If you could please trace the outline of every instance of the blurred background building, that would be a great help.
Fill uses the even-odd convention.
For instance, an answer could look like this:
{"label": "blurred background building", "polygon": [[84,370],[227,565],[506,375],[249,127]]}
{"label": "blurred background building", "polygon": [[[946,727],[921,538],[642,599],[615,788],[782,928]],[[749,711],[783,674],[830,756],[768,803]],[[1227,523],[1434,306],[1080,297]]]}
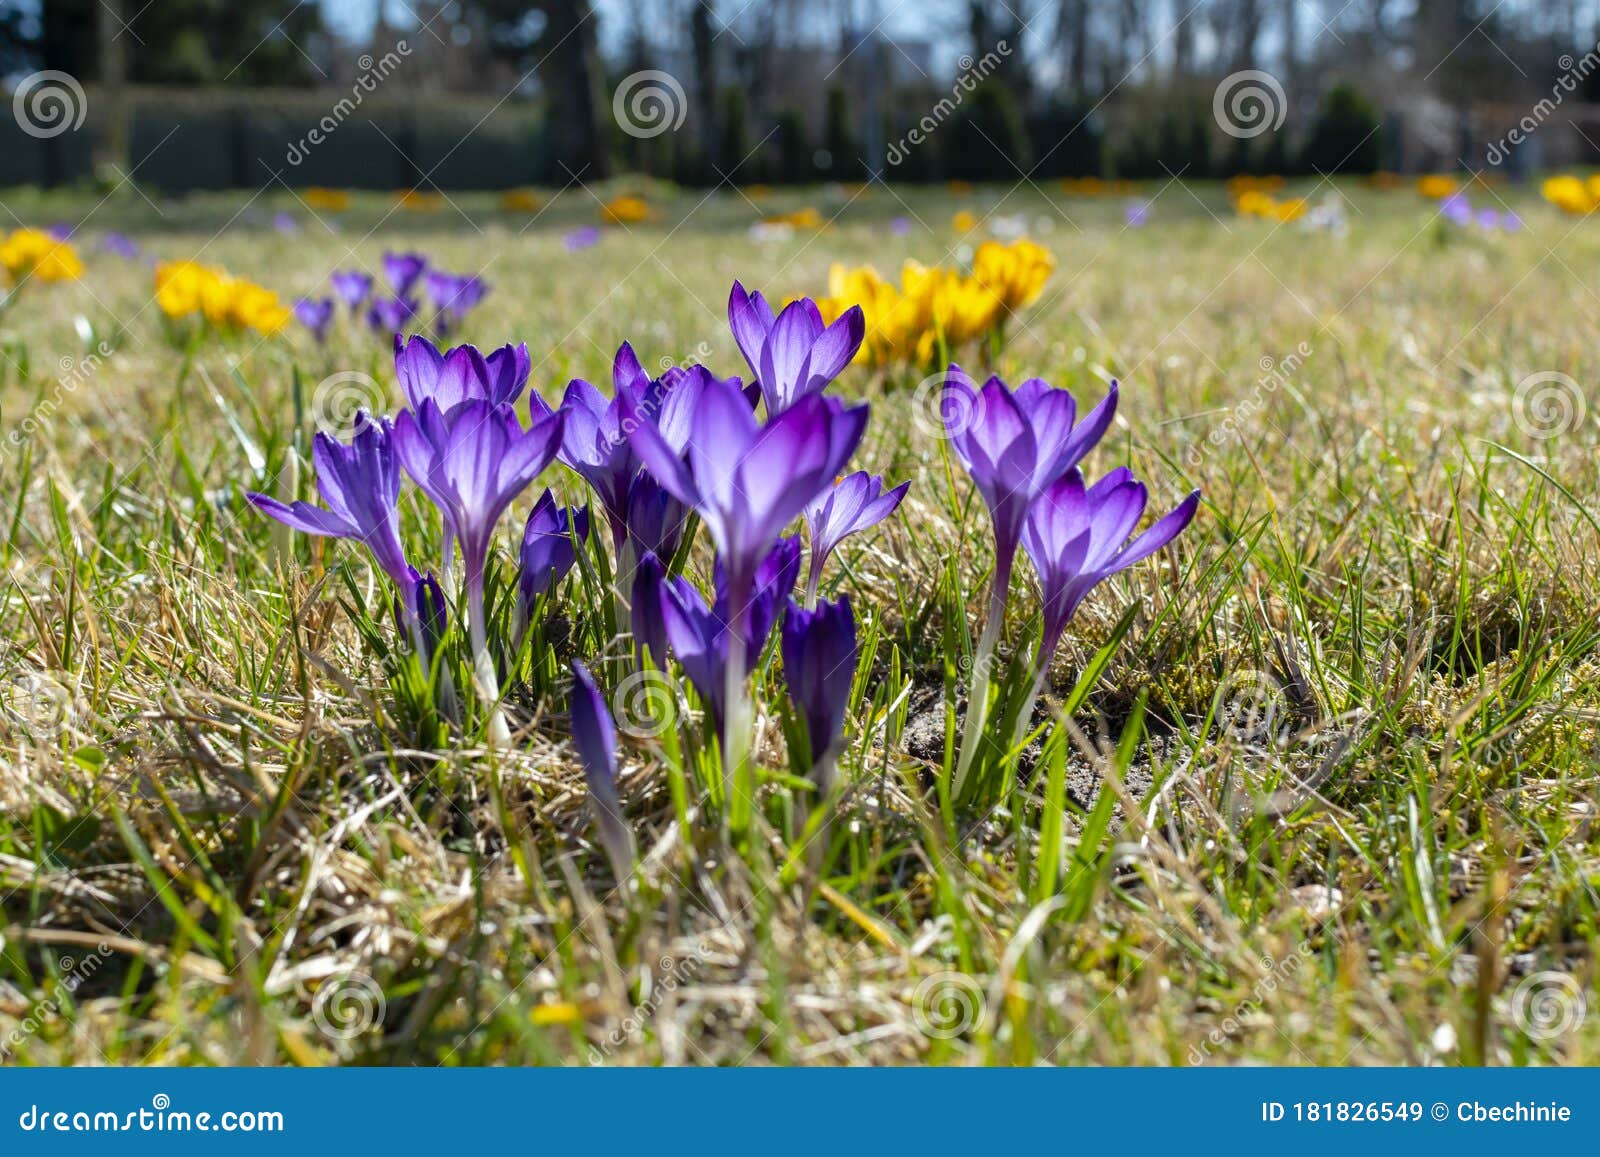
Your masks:
{"label": "blurred background building", "polygon": [[[259,186],[278,177],[294,186],[505,188],[641,172],[693,185],[847,181],[1044,180],[1065,177],[1212,177],[1242,173],[1406,171],[1498,167],[1514,175],[1596,159],[1600,143],[1600,0],[694,0],[0,0],[0,63],[15,114],[0,129],[0,184],[77,182],[114,169],[165,190]],[[18,120],[22,100],[39,96],[40,75],[83,92],[83,124],[43,136]],[[1266,103],[1264,131],[1237,132],[1218,102],[1238,92]],[[637,123],[656,101],[666,122]]]}

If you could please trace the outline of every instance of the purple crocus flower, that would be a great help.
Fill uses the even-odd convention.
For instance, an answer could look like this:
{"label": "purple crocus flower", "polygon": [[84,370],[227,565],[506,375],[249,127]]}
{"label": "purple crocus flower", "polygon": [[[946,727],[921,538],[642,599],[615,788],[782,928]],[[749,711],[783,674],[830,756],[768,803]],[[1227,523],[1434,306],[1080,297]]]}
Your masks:
{"label": "purple crocus flower", "polygon": [[781,646],[785,677],[792,702],[804,720],[811,759],[824,795],[831,785],[833,759],[830,754],[841,733],[859,655],[854,617],[847,595],[834,603],[822,600],[810,611],[791,601],[782,627]]}
{"label": "purple crocus flower", "polygon": [[807,605],[815,603],[823,567],[828,557],[844,538],[878,524],[894,512],[902,501],[909,487],[909,481],[885,493],[882,476],[859,471],[842,479],[807,506],[804,513],[811,537],[811,551],[807,590]]}
{"label": "purple crocus flower", "polygon": [[717,722],[726,719],[728,685],[753,673],[779,616],[799,576],[799,540],[792,536],[779,540],[756,567],[754,590],[742,619],[736,623],[731,614],[727,576],[719,564],[715,577],[716,598],[709,604],[691,582],[684,578],[662,580],[660,584],[660,620],[667,644]]}
{"label": "purple crocus flower", "polygon": [[825,325],[819,307],[809,298],[796,299],[776,315],[760,293],[749,293],[735,280],[730,296],[728,311],[730,327],[750,369],[758,381],[770,418],[792,405],[801,397],[823,391],[854,358],[865,335],[864,315],[859,306],[853,306],[830,325]]}
{"label": "purple crocus flower", "polygon": [[334,302],[332,298],[300,298],[294,303],[293,310],[296,319],[309,329],[319,345],[325,341],[328,327],[333,318]]}
{"label": "purple crocus flower", "polygon": [[642,666],[647,651],[654,666],[658,669],[665,667],[668,652],[668,642],[663,612],[663,601],[667,582],[665,569],[655,553],[647,551],[641,555],[635,567],[630,596],[630,617],[636,660]]}
{"label": "purple crocus flower", "polygon": [[59,222],[48,227],[45,232],[56,241],[69,241],[76,229],[70,223]]}
{"label": "purple crocus flower", "polygon": [[837,476],[862,438],[870,407],[850,407],[816,393],[805,395],[764,424],[758,423],[737,379],[716,379],[701,367],[692,368],[684,388],[697,391],[688,421],[687,452],[680,454],[671,442],[672,423],[642,420],[626,394],[621,408],[630,443],[663,488],[700,513],[735,587],[748,589],[756,564],[786,526]]}
{"label": "purple crocus flower", "polygon": [[401,411],[394,428],[395,449],[402,465],[440,511],[462,550],[465,582],[470,593],[476,586],[480,598],[483,571],[494,529],[504,511],[553,459],[561,436],[562,416],[558,413],[524,431],[511,406],[473,398],[454,405],[447,415],[432,398],[424,398],[415,411]]}
{"label": "purple crocus flower", "polygon": [[397,335],[414,320],[418,312],[417,303],[404,297],[374,298],[368,308],[367,319],[369,328],[378,333]]}
{"label": "purple crocus flower", "polygon": [[[705,692],[720,708],[723,785],[730,833],[742,834],[748,827],[755,782],[747,756],[750,709],[745,688],[752,630],[762,612],[757,568],[784,528],[826,487],[852,455],[865,430],[869,407],[848,407],[819,393],[806,394],[762,425],[757,423],[738,379],[716,379],[701,367],[692,368],[681,390],[697,389],[692,412],[684,416],[689,430],[686,454],[679,455],[667,437],[680,418],[666,413],[678,399],[670,398],[659,426],[638,416],[630,396],[621,395],[623,426],[646,468],[669,493],[700,513],[714,542],[723,571],[726,614],[711,616],[729,625],[714,638],[729,640],[720,660],[704,630],[706,623],[685,601],[662,600],[669,641],[688,672],[698,663],[702,678],[719,667],[723,678],[721,695]],[[697,633],[701,643],[699,660],[683,658]],[[770,619],[754,640],[757,648],[771,626]]]}
{"label": "purple crocus flower", "polygon": [[140,251],[136,243],[128,236],[119,232],[112,232],[105,235],[102,242],[102,247],[108,252],[129,260],[137,259]]}
{"label": "purple crocus flower", "polygon": [[385,277],[397,298],[409,297],[412,289],[428,267],[427,259],[418,253],[406,253],[386,252],[382,258],[382,265]]}
{"label": "purple crocus flower", "polygon": [[1172,541],[1194,519],[1200,496],[1196,489],[1174,510],[1129,541],[1129,536],[1145,511],[1149,491],[1123,466],[1086,488],[1081,472],[1075,468],[1051,486],[1030,509],[1021,542],[1041,580],[1044,624],[1041,646],[1042,662],[1047,663],[1061,635],[1084,597],[1100,582],[1146,558]]}
{"label": "purple crocus flower", "polygon": [[410,589],[415,573],[406,561],[399,533],[398,504],[400,475],[394,431],[386,419],[374,419],[358,411],[354,438],[349,446],[322,432],[314,440],[313,455],[318,489],[326,508],[299,501],[287,504],[263,494],[250,492],[247,497],[257,508],[283,524],[311,535],[348,538],[360,541],[370,549],[380,568],[404,591]]}
{"label": "purple crocus flower", "polygon": [[[553,459],[561,440],[562,416],[558,413],[524,431],[511,406],[472,398],[454,406],[447,417],[432,398],[424,398],[415,413],[402,410],[395,424],[395,449],[402,465],[441,512],[448,537],[460,545],[468,604],[468,622],[480,694],[491,704],[499,699],[498,675],[487,648],[487,625],[484,618],[484,569],[496,524],[508,506]],[[499,746],[509,742],[509,732],[496,705],[490,716],[490,740]]]}
{"label": "purple crocus flower", "polygon": [[1476,211],[1476,223],[1479,228],[1492,232],[1498,230],[1500,223],[1500,216],[1497,210],[1490,207]]}
{"label": "purple crocus flower", "polygon": [[1466,226],[1471,224],[1473,218],[1471,205],[1465,194],[1457,192],[1450,195],[1441,202],[1440,213],[1445,219],[1458,226]]}
{"label": "purple crocus flower", "polygon": [[[568,415],[560,460],[592,487],[611,529],[614,560],[620,560],[628,532],[632,493],[640,474],[641,460],[627,435],[623,412],[625,398],[634,422],[647,422],[663,430],[673,452],[682,455],[689,437],[689,417],[701,382],[696,377],[680,396],[672,396],[685,386],[686,372],[675,367],[653,381],[643,369],[629,343],[620,345],[613,363],[614,396],[608,400],[589,382],[576,378],[568,384],[561,407]],[[658,532],[644,547],[670,556]],[[549,408],[537,397],[532,402],[536,413]],[[639,497],[643,504],[660,488]],[[647,504],[641,506],[641,515],[649,513]]]}
{"label": "purple crocus flower", "polygon": [[407,582],[395,597],[394,606],[396,621],[403,637],[410,637],[424,664],[428,664],[444,635],[447,626],[448,605],[440,585],[431,571],[424,575],[412,568]]}
{"label": "purple crocus flower", "polygon": [[1076,421],[1076,403],[1071,393],[1032,378],[1012,391],[996,376],[979,391],[960,368],[951,364],[946,378],[943,411],[951,446],[974,480],[990,511],[995,535],[995,559],[986,624],[973,654],[973,678],[955,784],[958,796],[970,771],[989,712],[990,664],[1003,622],[1013,563],[1027,512],[1044,491],[1078,463],[1106,432],[1115,414],[1118,390],[1114,380],[1104,401],[1080,421]]}
{"label": "purple crocus flower", "polygon": [[[635,389],[634,378],[645,376],[630,345],[624,342],[615,356],[613,373],[616,395],[608,400],[588,381],[574,378],[567,385],[560,408],[568,414],[560,459],[592,488],[608,520],[612,533],[614,551],[620,554],[626,518],[629,488],[641,464],[628,439],[622,434],[619,401],[623,393]],[[549,407],[538,397],[529,400],[535,411]]]}
{"label": "purple crocus flower", "polygon": [[1119,385],[1113,380],[1106,398],[1079,422],[1075,397],[1066,389],[1054,389],[1040,379],[1029,379],[1012,391],[997,377],[993,377],[978,391],[960,367],[951,365],[947,374],[942,409],[952,447],[975,482],[993,518],[996,541],[996,586],[1005,588],[1027,510],[1048,486],[1074,466],[1098,443],[1114,419]]}
{"label": "purple crocus flower", "polygon": [[299,226],[293,215],[287,212],[278,212],[273,219],[273,227],[278,233],[291,234],[298,232]]}
{"label": "purple crocus flower", "polygon": [[1176,508],[1130,540],[1129,536],[1147,509],[1148,490],[1123,466],[1086,488],[1081,472],[1075,468],[1053,484],[1029,510],[1021,541],[1041,581],[1044,626],[1035,662],[1036,676],[1018,720],[1019,733],[1030,724],[1032,710],[1063,632],[1086,595],[1099,583],[1162,549],[1190,524],[1196,514],[1201,494],[1194,490]]}
{"label": "purple crocus flower", "polygon": [[448,332],[459,325],[467,313],[481,303],[489,288],[488,283],[478,276],[449,274],[439,271],[429,271],[425,279],[426,293],[435,306],[438,327],[441,333]]}
{"label": "purple crocus flower", "polygon": [[[465,400],[478,400],[497,405],[513,403],[526,387],[532,362],[525,344],[506,345],[484,357],[472,344],[441,350],[425,337],[417,335],[406,340],[397,332],[394,337],[396,375],[413,410],[419,410],[423,400],[431,399],[446,414]],[[535,414],[536,418],[549,416],[548,410],[543,414]]]}
{"label": "purple crocus flower", "polygon": [[564,235],[563,243],[568,252],[579,252],[593,247],[599,242],[601,235],[600,228],[593,226],[586,226],[571,231]]}
{"label": "purple crocus flower", "polygon": [[[699,692],[715,727],[719,727],[725,718],[727,643],[727,625],[686,578],[661,580],[659,587],[660,607],[660,629],[671,652],[686,676]],[[653,648],[654,640],[645,640]]]}
{"label": "purple crocus flower", "polygon": [[1125,224],[1131,228],[1140,228],[1148,223],[1151,205],[1148,201],[1133,200],[1127,203],[1125,210]]}
{"label": "purple crocus flower", "polygon": [[[619,397],[623,427],[642,462],[666,491],[701,514],[727,575],[729,656],[722,666],[724,677],[721,747],[725,812],[730,834],[741,837],[748,829],[755,787],[753,770],[747,758],[750,716],[742,654],[754,600],[757,565],[787,525],[838,475],[862,438],[869,413],[867,405],[850,408],[819,393],[807,393],[759,425],[738,379],[717,379],[697,365],[668,400],[657,423],[641,417],[630,395]],[[690,413],[672,413],[679,391],[696,390]],[[680,423],[687,428],[686,453],[676,450],[671,439]],[[669,638],[676,650],[672,617],[668,616]]]}
{"label": "purple crocus flower", "polygon": [[617,788],[616,728],[605,700],[582,661],[573,660],[574,683],[571,705],[571,719],[573,742],[583,766],[590,804],[604,849],[617,879],[621,881],[631,872],[635,855],[634,839],[622,816],[622,807]]}
{"label": "purple crocus flower", "polygon": [[902,216],[897,216],[891,220],[890,225],[892,233],[897,236],[904,236],[909,234],[912,229],[912,224],[909,218]]}
{"label": "purple crocus flower", "polygon": [[576,542],[587,542],[589,528],[589,507],[563,508],[558,506],[551,491],[546,489],[534,506],[527,521],[519,554],[520,567],[518,581],[520,615],[526,621],[538,600],[567,574],[576,561]]}
{"label": "purple crocus flower", "polygon": [[627,539],[637,558],[646,552],[670,559],[677,553],[687,521],[688,510],[680,501],[667,491],[646,471],[641,470],[634,478],[629,490],[626,523]]}
{"label": "purple crocus flower", "polygon": [[366,301],[373,288],[373,279],[371,275],[358,270],[338,270],[331,275],[331,284],[335,294],[353,311]]}
{"label": "purple crocus flower", "polygon": [[[756,566],[752,593],[743,625],[743,639],[747,674],[754,669],[782,609],[790,597],[799,577],[800,542],[798,536],[786,536],[779,539]],[[712,611],[732,628],[733,622],[730,606],[730,587],[725,569],[719,559],[714,569],[715,602]]]}
{"label": "purple crocus flower", "polygon": [[1501,227],[1507,232],[1519,232],[1523,226],[1522,220],[1516,212],[1508,210],[1502,214],[1501,223]]}

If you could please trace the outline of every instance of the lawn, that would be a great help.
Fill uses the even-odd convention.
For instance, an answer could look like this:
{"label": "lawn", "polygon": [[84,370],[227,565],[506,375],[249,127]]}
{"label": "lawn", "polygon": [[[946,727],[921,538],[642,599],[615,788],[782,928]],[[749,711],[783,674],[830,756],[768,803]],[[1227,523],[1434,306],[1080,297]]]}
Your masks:
{"label": "lawn", "polygon": [[[0,317],[0,1054],[16,1064],[1600,1064],[1594,951],[1600,940],[1600,416],[1585,409],[1600,368],[1600,224],[1562,214],[1525,189],[1472,190],[1522,214],[1514,233],[1453,223],[1413,190],[1321,185],[1344,205],[1345,231],[1237,217],[1221,185],[1148,185],[1149,223],[1128,226],[1124,200],[1036,188],[810,190],[747,195],[643,188],[656,218],[607,229],[592,249],[563,244],[619,188],[546,195],[535,213],[469,194],[422,212],[361,194],[344,212],[313,211],[281,187],[259,198],[5,194],[13,224],[80,223],[81,281],[23,285]],[[925,371],[848,368],[832,392],[873,406],[854,466],[912,486],[897,514],[839,547],[823,591],[852,597],[865,651],[827,823],[797,831],[777,657],[756,675],[760,802],[748,837],[732,842],[679,769],[700,714],[667,694],[668,726],[624,728],[618,791],[641,861],[621,885],[595,834],[569,732],[565,663],[506,691],[510,746],[459,731],[425,744],[361,624],[392,630],[383,575],[350,543],[288,535],[245,501],[247,489],[315,499],[306,451],[319,419],[364,391],[401,402],[388,343],[342,317],[321,348],[297,325],[274,337],[204,333],[162,317],[147,264],[100,251],[114,228],[163,261],[197,257],[293,298],[402,248],[493,284],[458,336],[486,348],[526,341],[535,389],[553,403],[573,376],[610,391],[612,356],[626,338],[649,371],[693,362],[744,375],[725,312],[734,279],[778,299],[826,292],[831,264],[963,263],[982,237],[1021,228],[1056,255],[1044,295],[1010,324],[992,368],[1011,383],[1040,376],[1090,406],[1121,380],[1119,418],[1086,465],[1092,475],[1130,465],[1161,514],[1199,487],[1200,514],[1173,545],[1094,590],[1069,627],[1013,780],[982,808],[944,799],[940,771],[994,559],[988,516],[941,435],[940,393]],[[571,576],[550,609],[560,658],[605,645],[590,581]],[[1037,603],[1027,564],[1019,564],[1003,653],[1024,647]],[[578,478],[552,465],[501,525],[503,554],[543,485],[583,502]],[[440,534],[414,487],[403,500],[407,546],[436,558]],[[750,233],[759,215],[807,207],[827,226]],[[687,573],[710,578],[704,536]]]}

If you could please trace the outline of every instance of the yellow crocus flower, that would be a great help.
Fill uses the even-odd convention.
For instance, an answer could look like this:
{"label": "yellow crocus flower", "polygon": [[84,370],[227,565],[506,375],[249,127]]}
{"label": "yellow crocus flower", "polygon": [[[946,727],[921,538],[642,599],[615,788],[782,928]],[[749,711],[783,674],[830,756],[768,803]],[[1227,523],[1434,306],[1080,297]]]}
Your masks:
{"label": "yellow crocus flower", "polygon": [[989,240],[979,246],[974,257],[973,272],[976,280],[993,291],[1007,310],[1014,311],[1026,307],[1038,299],[1055,266],[1054,256],[1043,247],[1026,239],[1020,239],[1008,245]]}
{"label": "yellow crocus flower", "polygon": [[73,247],[43,231],[29,228],[20,228],[8,235],[0,244],[0,264],[6,269],[14,283],[30,277],[45,282],[76,280],[82,277],[84,268]]}

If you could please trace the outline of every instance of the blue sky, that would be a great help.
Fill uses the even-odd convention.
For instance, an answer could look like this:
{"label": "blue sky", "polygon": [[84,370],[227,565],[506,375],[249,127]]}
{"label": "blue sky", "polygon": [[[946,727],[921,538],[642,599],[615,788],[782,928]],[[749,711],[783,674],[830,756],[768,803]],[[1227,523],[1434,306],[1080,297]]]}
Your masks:
{"label": "blue sky", "polygon": [[[882,29],[891,36],[926,38],[930,31],[925,15],[928,0],[879,0],[877,7],[880,14],[887,14]],[[337,31],[352,38],[364,38],[372,27],[378,0],[321,0],[328,24]],[[601,29],[605,48],[613,48],[627,27],[626,6],[619,0],[592,0],[601,20]],[[416,24],[412,0],[384,0],[387,22],[398,28]],[[737,17],[747,0],[729,1],[719,8],[726,10],[729,20]],[[754,19],[762,0],[750,0],[744,19]],[[862,4],[863,9],[872,8],[872,4]]]}

